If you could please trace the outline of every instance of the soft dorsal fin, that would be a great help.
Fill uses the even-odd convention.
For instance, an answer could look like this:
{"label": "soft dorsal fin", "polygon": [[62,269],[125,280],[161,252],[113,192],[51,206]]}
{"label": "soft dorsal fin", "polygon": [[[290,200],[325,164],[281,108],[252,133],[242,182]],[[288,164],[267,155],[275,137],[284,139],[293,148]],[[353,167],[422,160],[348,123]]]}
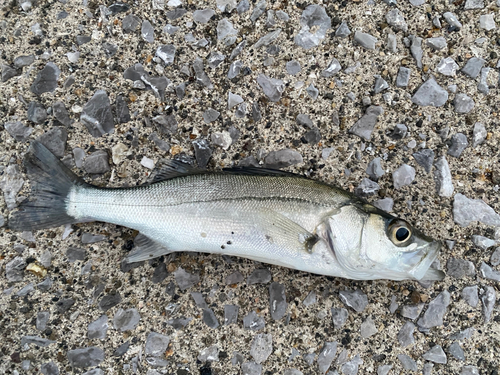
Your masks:
{"label": "soft dorsal fin", "polygon": [[272,176],[291,177],[304,177],[290,172],[273,169],[266,168],[252,167],[234,167],[232,168],[225,168],[222,170],[224,173],[241,175],[268,176]]}
{"label": "soft dorsal fin", "polygon": [[168,159],[164,159],[161,164],[154,176],[151,183],[154,183],[186,175],[203,173],[206,172],[191,165],[177,160]]}

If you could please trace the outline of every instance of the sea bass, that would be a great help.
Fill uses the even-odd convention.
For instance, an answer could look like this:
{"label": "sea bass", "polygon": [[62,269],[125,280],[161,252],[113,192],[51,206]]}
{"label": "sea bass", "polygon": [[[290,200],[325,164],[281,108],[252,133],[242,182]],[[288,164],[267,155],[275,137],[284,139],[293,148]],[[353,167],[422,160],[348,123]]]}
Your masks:
{"label": "sea bass", "polygon": [[32,141],[25,162],[31,181],[31,194],[10,217],[9,227],[15,231],[33,230],[89,221],[102,221],[132,228],[140,232],[135,241],[136,247],[128,256],[128,262],[136,262],[179,251],[192,251],[237,256],[312,273],[361,280],[381,279],[402,280],[406,279],[427,280],[440,280],[445,276],[442,272],[430,267],[439,254],[440,243],[424,235],[404,221],[380,210],[342,189],[317,181],[282,171],[254,168],[240,168],[215,172],[201,171],[183,163],[173,161],[159,172],[152,183],[130,188],[100,188],[86,183],[71,171],[38,141]]}

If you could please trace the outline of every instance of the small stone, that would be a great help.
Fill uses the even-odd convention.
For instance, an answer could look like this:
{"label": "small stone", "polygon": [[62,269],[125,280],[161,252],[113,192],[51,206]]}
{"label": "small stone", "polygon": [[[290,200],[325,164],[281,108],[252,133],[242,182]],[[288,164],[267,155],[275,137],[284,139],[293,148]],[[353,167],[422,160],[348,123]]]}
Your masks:
{"label": "small stone", "polygon": [[464,150],[468,145],[467,136],[462,133],[456,133],[451,139],[451,143],[448,150],[448,155],[458,158],[459,158],[462,153]]}
{"label": "small stone", "polygon": [[100,364],[104,359],[105,352],[101,348],[95,347],[87,347],[68,351],[67,355],[70,365],[73,367],[83,368],[96,366]]}
{"label": "small stone", "polygon": [[27,113],[27,117],[29,121],[39,124],[44,123],[47,118],[47,112],[44,106],[40,103],[33,101],[29,103]]}
{"label": "small stone", "polygon": [[417,322],[418,326],[422,328],[427,329],[434,327],[443,325],[443,318],[446,312],[446,310],[450,302],[450,293],[445,290],[439,294],[436,298],[429,303],[428,307],[423,316]]}
{"label": "small stone", "polygon": [[231,64],[228,71],[228,78],[231,79],[232,79],[238,76],[240,73],[243,66],[241,61],[239,60],[237,60],[232,63]]}
{"label": "small stone", "polygon": [[197,307],[204,309],[209,307],[208,306],[201,292],[192,292],[191,295]]}
{"label": "small stone", "polygon": [[377,122],[377,118],[385,112],[382,107],[372,105],[367,108],[365,114],[353,125],[349,131],[349,133],[353,134],[368,141],[371,139],[371,135]]}
{"label": "small stone", "polygon": [[492,253],[490,257],[490,262],[493,266],[497,266],[500,265],[500,247],[497,247]]}
{"label": "small stone", "polygon": [[401,364],[405,370],[412,371],[417,371],[418,369],[416,362],[410,357],[408,355],[404,354],[398,354],[398,358],[401,363]]}
{"label": "small stone", "polygon": [[466,10],[483,9],[485,7],[484,0],[466,0],[464,7],[465,11]]}
{"label": "small stone", "polygon": [[123,332],[133,330],[136,328],[139,323],[140,319],[140,315],[137,309],[133,308],[128,309],[124,310],[120,308],[116,312],[113,318],[113,325],[116,330]]}
{"label": "small stone", "polygon": [[154,332],[150,332],[147,337],[145,348],[145,354],[151,356],[155,357],[159,357],[163,356],[167,349],[170,342],[170,338],[168,336]]}
{"label": "small stone", "polygon": [[269,152],[264,159],[265,168],[278,169],[286,167],[296,164],[299,164],[303,162],[303,158],[302,158],[301,154],[294,150],[288,149],[281,149],[283,150]]}
{"label": "small stone", "polygon": [[52,62],[48,62],[45,66],[37,75],[30,89],[35,95],[40,95],[46,92],[50,92],[54,91],[57,87],[57,82],[59,78],[61,72],[57,66]]}
{"label": "small stone", "polygon": [[459,68],[458,64],[450,57],[446,57],[448,58],[443,58],[437,66],[436,71],[444,75],[449,76],[455,76],[456,72]]}
{"label": "small stone", "polygon": [[414,324],[410,322],[406,322],[398,333],[397,337],[399,343],[403,348],[408,346],[414,343],[415,342],[413,334],[415,329],[415,325]]}
{"label": "small stone", "polygon": [[[327,31],[331,28],[331,19],[326,12],[325,8],[320,5],[313,4],[307,6],[302,13],[300,19],[301,29],[294,39],[295,44],[307,50],[319,45],[326,36]],[[310,31],[315,29],[315,33]]]}
{"label": "small stone", "polygon": [[200,353],[197,358],[200,362],[210,362],[219,361],[219,348],[215,345],[213,345],[200,351]]}
{"label": "small stone", "polygon": [[301,66],[299,62],[295,60],[292,60],[286,63],[286,69],[288,73],[288,74],[293,75],[299,74],[301,70]]}
{"label": "small stone", "polygon": [[60,122],[62,125],[69,126],[73,123],[66,108],[63,102],[59,101],[53,104],[52,109],[53,114],[56,120]]}
{"label": "small stone", "polygon": [[306,91],[309,96],[314,100],[316,100],[319,94],[319,90],[311,83],[307,88]]}
{"label": "small stone", "polygon": [[312,121],[309,116],[310,115],[304,114],[298,114],[296,118],[296,123],[301,126],[304,126],[310,129],[311,129],[315,126],[314,125]]}
{"label": "small stone", "polygon": [[200,279],[200,277],[198,273],[193,274],[186,272],[182,267],[178,267],[176,271],[173,272],[177,284],[182,291],[183,291],[199,283]]}
{"label": "small stone", "polygon": [[238,4],[236,8],[238,14],[242,14],[246,12],[250,9],[250,4],[248,0],[241,0]]}
{"label": "small stone", "polygon": [[325,342],[324,346],[318,356],[317,362],[319,371],[323,374],[327,372],[330,367],[333,360],[335,356],[337,351],[337,347],[338,343],[336,341],[332,342]]}
{"label": "small stone", "polygon": [[231,109],[235,106],[243,102],[244,101],[242,97],[240,95],[234,94],[231,92],[229,92],[228,97],[228,108]]}
{"label": "small stone", "polygon": [[246,362],[241,365],[241,367],[242,375],[261,375],[262,373],[262,365],[258,364],[254,362]]}
{"label": "small stone", "polygon": [[83,163],[83,167],[86,172],[90,174],[102,174],[107,172],[111,170],[108,161],[108,155],[106,151],[102,150],[97,150],[90,155],[86,157]]}
{"label": "small stone", "polygon": [[451,173],[448,162],[444,156],[443,156],[437,160],[435,164],[434,178],[436,186],[436,191],[439,196],[448,197],[452,197],[454,190]]}
{"label": "small stone", "polygon": [[454,14],[450,12],[446,12],[442,14],[444,18],[449,25],[450,27],[450,31],[457,31],[461,29],[462,28],[462,24],[458,21],[458,17]]}
{"label": "small stone", "polygon": [[[422,149],[412,154],[412,155],[417,163],[422,166],[427,173],[430,173],[434,160],[435,154],[433,150],[429,149]],[[450,177],[451,179],[451,174]]]}
{"label": "small stone", "polygon": [[491,247],[498,243],[496,242],[498,241],[490,239],[486,237],[478,235],[473,235],[472,238],[473,243],[481,249],[486,250]]}
{"label": "small stone", "polygon": [[127,341],[121,345],[113,352],[113,356],[118,357],[120,357],[124,355],[128,350],[130,345],[130,341]]}
{"label": "small stone", "polygon": [[[81,35],[77,35],[76,38],[76,44],[80,46],[88,43],[92,40],[91,36]],[[68,58],[71,62],[69,54],[68,57]],[[77,58],[77,60],[79,56],[78,54]],[[73,57],[75,57],[74,54]]]}
{"label": "small stone", "polygon": [[22,55],[15,58],[13,62],[15,68],[19,69],[32,64],[35,60],[35,55],[31,54],[32,55]]}
{"label": "small stone", "polygon": [[267,283],[272,280],[271,279],[271,275],[270,271],[266,268],[259,268],[261,269],[256,269],[248,276],[247,281],[247,285],[252,285],[260,283]]}
{"label": "small stone", "polygon": [[171,115],[158,115],[152,118],[153,123],[161,134],[166,134],[168,135],[173,134],[177,131],[178,125],[177,121],[174,114],[169,114]]}
{"label": "small stone", "polygon": [[275,102],[279,101],[284,90],[284,84],[282,80],[270,78],[263,74],[260,74],[257,78],[257,82],[262,89],[264,93],[271,101]]}
{"label": "small stone", "polygon": [[391,365],[382,365],[378,367],[377,371],[377,375],[385,375],[389,374],[390,370],[394,367]]}
{"label": "small stone", "polygon": [[[281,10],[277,10],[275,14],[278,19],[285,22],[288,22],[290,18],[288,14],[285,12]],[[245,0],[241,0],[243,1]]]}
{"label": "small stone", "polygon": [[159,265],[155,267],[153,275],[151,280],[153,284],[158,284],[162,282],[167,276],[168,272],[166,268],[166,264],[164,262],[160,262],[160,264]]}
{"label": "small stone", "polygon": [[403,124],[397,124],[394,128],[392,132],[390,133],[390,137],[396,140],[400,140],[406,137],[408,130],[407,126]]}
{"label": "small stone", "polygon": [[366,171],[371,180],[376,181],[378,181],[385,173],[381,166],[381,159],[382,158],[378,157],[372,160],[368,165]]}
{"label": "small stone", "polygon": [[217,39],[222,42],[226,46],[230,46],[236,42],[237,34],[237,30],[233,26],[233,24],[226,18],[224,18],[218,22],[217,29]]}
{"label": "small stone", "polygon": [[447,91],[437,84],[433,78],[430,78],[424,83],[419,87],[411,99],[414,104],[421,106],[429,106],[440,107],[444,105],[448,99],[448,95]]}
{"label": "small stone", "polygon": [[83,244],[88,244],[104,241],[107,237],[103,235],[94,235],[90,233],[87,232],[82,234],[81,240]]}
{"label": "small stone", "polygon": [[423,303],[418,303],[420,304],[412,305],[404,305],[401,310],[401,315],[406,318],[414,320],[418,317],[423,309],[424,305]]}
{"label": "small stone", "polygon": [[375,94],[377,94],[388,88],[389,88],[389,86],[387,82],[380,76],[376,76],[376,78],[373,91],[374,91]]}
{"label": "small stone", "polygon": [[468,95],[461,93],[460,93],[455,96],[453,104],[454,104],[455,112],[460,113],[468,113],[474,108],[475,104],[472,98],[471,99]]}
{"label": "small stone", "polygon": [[126,33],[130,33],[134,32],[138,28],[141,23],[141,19],[133,14],[128,14],[130,15],[125,16],[122,22],[122,30]]}
{"label": "small stone", "polygon": [[16,122],[7,122],[3,125],[5,129],[9,134],[11,136],[17,141],[20,142],[26,142],[29,138],[29,137],[33,130],[33,128],[29,127],[23,125],[23,123],[19,121],[14,121]]}
{"label": "small stone", "polygon": [[193,69],[195,72],[196,81],[201,85],[209,89],[213,89],[213,84],[212,84],[210,79],[206,73],[204,72],[203,65],[203,60],[199,57],[197,57],[193,63]]}
{"label": "small stone", "polygon": [[485,127],[482,123],[478,122],[476,122],[474,126],[473,135],[473,147],[475,147],[480,144],[481,144],[485,141],[487,136],[487,132]]}
{"label": "small stone", "polygon": [[357,43],[366,49],[375,49],[378,39],[369,34],[358,31],[356,31],[354,35],[354,39],[356,43]]}
{"label": "small stone", "polygon": [[114,133],[114,122],[109,99],[105,91],[101,90],[97,90],[90,100],[84,106],[79,120],[85,125],[92,136],[97,137],[107,133]]}
{"label": "small stone", "polygon": [[458,342],[453,342],[448,348],[448,353],[457,359],[463,361],[465,361],[465,354],[463,350]]}
{"label": "small stone", "polygon": [[270,308],[271,316],[274,320],[278,320],[282,319],[286,312],[287,306],[285,291],[285,287],[281,284],[276,282],[272,282],[269,287],[270,299]]}
{"label": "small stone", "polygon": [[373,203],[374,206],[386,212],[391,212],[393,208],[394,202],[393,198],[387,197],[386,198],[380,199],[374,202]]}
{"label": "small stone", "polygon": [[[342,364],[341,370],[344,375],[357,375],[359,369],[359,365],[364,363],[363,362],[358,353],[351,361],[346,362]],[[340,359],[340,354],[339,357]]]}
{"label": "small stone", "polygon": [[203,320],[205,324],[209,327],[214,329],[218,327],[219,323],[215,314],[213,310],[209,308],[205,308],[207,309],[203,309]]}
{"label": "small stone", "polygon": [[49,320],[50,316],[50,312],[48,311],[37,312],[36,323],[36,329],[40,331],[44,331],[47,327],[47,324]]}
{"label": "small stone", "polygon": [[267,5],[265,0],[262,0],[258,2],[254,8],[250,17],[251,22],[254,23],[265,11]]}
{"label": "small stone", "polygon": [[174,329],[178,330],[184,328],[185,326],[189,324],[189,322],[193,320],[193,318],[174,318],[176,319],[171,319],[166,322],[169,326],[170,324]]}
{"label": "small stone", "polygon": [[426,39],[426,42],[429,47],[434,50],[441,50],[447,48],[447,42],[445,38],[443,37],[433,37],[435,38],[430,38]]}
{"label": "small stone", "polygon": [[112,294],[108,294],[103,297],[100,301],[98,305],[100,310],[104,311],[104,312],[119,304],[122,300],[120,294],[118,293],[114,293]]}
{"label": "small stone", "polygon": [[230,134],[227,130],[222,132],[218,132],[212,133],[211,138],[212,143],[220,147],[225,150],[228,150],[232,143],[233,142]]}
{"label": "small stone", "polygon": [[239,306],[235,305],[225,305],[224,308],[224,325],[237,324],[238,315],[239,311]]}
{"label": "small stone", "polygon": [[238,284],[239,283],[243,281],[244,279],[243,275],[238,271],[236,271],[226,277],[225,281],[226,285]]}
{"label": "small stone", "polygon": [[400,189],[401,187],[409,185],[414,181],[415,177],[415,173],[416,173],[414,168],[406,164],[401,165],[396,171],[394,171],[392,175],[393,179],[394,188],[396,189]]}
{"label": "small stone", "polygon": [[5,269],[7,281],[11,282],[15,282],[22,281],[22,280],[24,276],[24,270],[26,267],[26,263],[23,258],[19,257],[15,257],[15,258],[6,264]]}
{"label": "small stone", "polygon": [[365,309],[368,304],[368,299],[366,295],[361,290],[357,289],[353,291],[349,290],[340,291],[339,296],[342,302],[349,307],[353,308],[357,312],[361,312]]}
{"label": "small stone", "polygon": [[281,29],[278,28],[278,29],[269,33],[262,37],[254,44],[253,49],[257,49],[263,46],[267,46],[273,42],[279,35],[281,33]]}
{"label": "small stone", "polygon": [[248,41],[244,40],[238,44],[233,50],[231,53],[229,60],[233,60],[235,58],[241,53],[245,46],[246,46],[247,42]]}
{"label": "small stone", "polygon": [[308,307],[316,303],[316,292],[313,290],[309,292],[309,293],[303,301],[302,303],[307,307]]}
{"label": "small stone", "polygon": [[354,191],[355,195],[359,196],[360,197],[366,197],[377,194],[377,193],[380,189],[380,186],[375,182],[367,178],[363,178],[363,179],[360,184],[356,187]]}
{"label": "small stone", "polygon": [[88,325],[88,338],[91,339],[104,339],[106,336],[107,330],[109,326],[108,325],[108,317],[105,315],[103,315]]}
{"label": "small stone", "polygon": [[259,364],[267,360],[271,353],[273,348],[272,343],[272,334],[258,334],[254,336],[251,346],[250,355],[254,358],[255,362]]}
{"label": "small stone", "polygon": [[21,346],[28,345],[35,345],[41,347],[47,347],[52,344],[56,343],[56,341],[50,340],[36,336],[30,336],[25,336],[21,337]]}
{"label": "small stone", "polygon": [[464,299],[466,303],[470,305],[472,307],[476,307],[479,302],[478,290],[478,286],[476,285],[474,286],[470,286],[464,287],[464,288],[461,293],[462,298]]}
{"label": "small stone", "polygon": [[348,316],[348,311],[344,308],[333,308],[331,309],[332,317],[332,321],[335,329],[339,329],[340,328],[346,323]]}
{"label": "small stone", "polygon": [[172,44],[167,44],[169,45],[161,45],[157,48],[156,53],[155,55],[161,59],[164,63],[166,65],[171,65],[174,61],[176,51],[176,47]]}
{"label": "small stone", "polygon": [[251,311],[250,313],[243,318],[243,324],[244,328],[249,329],[256,331],[265,328],[265,322],[264,318],[257,315],[255,311]]}
{"label": "small stone", "polygon": [[65,149],[68,136],[67,131],[62,127],[54,127],[36,139],[40,142],[50,151],[56,156],[60,158],[64,156]]}
{"label": "small stone", "polygon": [[255,123],[261,120],[262,119],[262,115],[258,104],[257,102],[254,102],[252,105],[251,115],[253,120]]}
{"label": "small stone", "polygon": [[461,70],[462,72],[471,78],[476,78],[480,73],[485,63],[485,60],[479,58],[473,57],[468,60],[466,64]]}
{"label": "small stone", "polygon": [[396,35],[390,33],[387,37],[387,48],[389,52],[395,54],[397,51],[397,39]]}
{"label": "small stone", "polygon": [[45,363],[40,366],[40,372],[44,375],[59,375],[60,373],[60,371],[57,365],[52,361]]}
{"label": "small stone", "polygon": [[480,271],[481,276],[486,279],[495,281],[500,282],[500,272],[493,269],[490,266],[483,262],[481,262]]}
{"label": "small stone", "polygon": [[453,213],[453,217],[455,222],[463,227],[467,226],[472,222],[479,221],[487,225],[500,226],[500,216],[496,212],[481,199],[470,199],[459,193],[454,196]]}
{"label": "small stone", "polygon": [[477,367],[470,365],[462,367],[462,371],[461,371],[460,375],[478,375],[480,374],[478,369],[477,368]]}
{"label": "small stone", "polygon": [[363,338],[367,338],[372,336],[377,333],[378,333],[378,330],[373,319],[371,315],[369,315],[365,321],[361,323],[360,333]]}
{"label": "small stone", "polygon": [[494,287],[490,286],[486,286],[484,294],[481,296],[481,300],[483,305],[482,307],[482,311],[485,322],[486,323],[490,322],[491,317],[496,301],[496,293]]}
{"label": "small stone", "polygon": [[398,71],[398,74],[396,78],[396,87],[407,87],[408,85],[411,74],[411,69],[409,68],[404,67],[400,67]]}
{"label": "small stone", "polygon": [[479,18],[479,22],[480,28],[485,29],[483,30],[490,31],[496,29],[496,25],[494,17],[494,13],[488,13],[490,14],[481,15]]}
{"label": "small stone", "polygon": [[193,144],[195,155],[196,160],[199,167],[203,169],[207,166],[208,162],[212,155],[212,151],[207,140],[203,139],[198,139],[200,140],[194,140],[192,144]]}
{"label": "small stone", "polygon": [[153,43],[154,41],[154,28],[151,23],[147,20],[142,21],[141,30],[141,35],[144,40],[149,43]]}
{"label": "small stone", "polygon": [[401,31],[406,32],[408,31],[408,27],[404,17],[402,13],[396,8],[395,8],[386,13],[386,19],[387,23],[391,26],[397,31]]}
{"label": "small stone", "polygon": [[447,358],[445,353],[440,345],[436,345],[432,347],[432,348],[422,355],[422,358],[429,361],[436,363],[442,364],[446,364],[447,362]]}
{"label": "small stone", "polygon": [[215,13],[212,9],[207,8],[202,10],[197,10],[193,12],[193,20],[198,23],[203,24],[204,24],[208,23]]}
{"label": "small stone", "polygon": [[82,261],[85,260],[86,256],[86,251],[83,249],[75,248],[71,247],[67,249],[66,254],[66,255],[68,262],[72,263],[78,260]]}
{"label": "small stone", "polygon": [[351,32],[346,21],[343,21],[336,30],[335,32],[335,36],[342,38],[346,38],[347,37],[351,34]]}

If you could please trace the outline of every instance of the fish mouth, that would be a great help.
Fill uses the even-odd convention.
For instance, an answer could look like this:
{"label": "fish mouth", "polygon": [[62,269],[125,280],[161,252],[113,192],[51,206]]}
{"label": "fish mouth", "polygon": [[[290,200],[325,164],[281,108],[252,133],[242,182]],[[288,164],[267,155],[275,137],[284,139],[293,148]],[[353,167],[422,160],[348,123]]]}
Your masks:
{"label": "fish mouth", "polygon": [[409,275],[413,278],[417,280],[440,280],[444,278],[444,274],[443,272],[433,268],[431,268],[432,263],[437,259],[442,244],[438,241],[433,241],[420,248],[419,253],[426,253],[420,260],[418,264],[413,267],[409,272]]}

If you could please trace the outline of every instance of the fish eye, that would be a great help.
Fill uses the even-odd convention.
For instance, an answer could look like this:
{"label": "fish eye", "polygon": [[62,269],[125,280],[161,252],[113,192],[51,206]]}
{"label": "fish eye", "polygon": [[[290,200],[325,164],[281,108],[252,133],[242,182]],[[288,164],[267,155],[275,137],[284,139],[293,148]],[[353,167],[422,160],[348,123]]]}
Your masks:
{"label": "fish eye", "polygon": [[403,220],[397,219],[392,222],[389,226],[388,230],[391,241],[396,245],[400,245],[404,243],[411,237],[412,233],[410,228],[408,224]]}

